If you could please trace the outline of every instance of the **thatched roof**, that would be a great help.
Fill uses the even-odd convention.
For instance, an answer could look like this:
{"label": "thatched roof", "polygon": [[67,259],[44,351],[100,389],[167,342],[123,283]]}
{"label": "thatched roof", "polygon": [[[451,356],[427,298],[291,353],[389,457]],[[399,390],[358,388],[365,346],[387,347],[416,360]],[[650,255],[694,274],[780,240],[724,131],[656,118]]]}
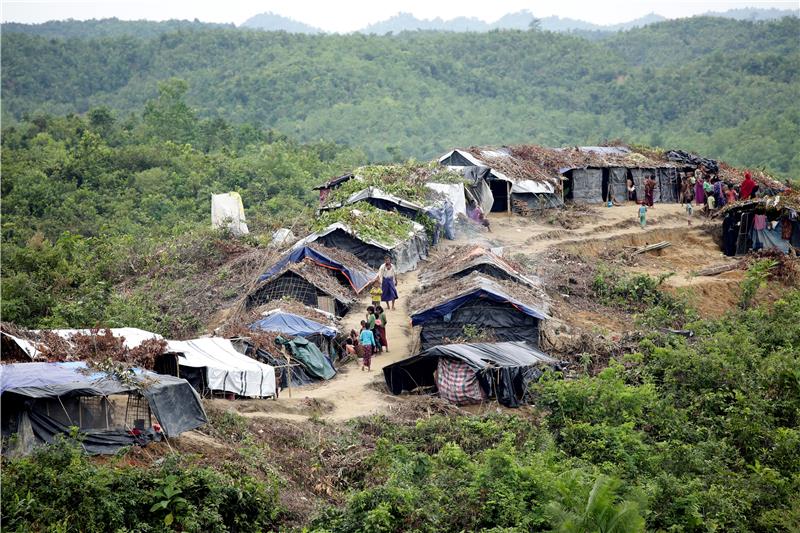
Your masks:
{"label": "thatched roof", "polygon": [[250,294],[257,292],[266,285],[278,279],[289,271],[301,277],[320,290],[344,304],[349,305],[355,302],[355,296],[353,292],[350,288],[344,286],[329,269],[320,266],[308,259],[305,259],[298,263],[289,263],[282,269],[255,287]]}
{"label": "thatched roof", "polygon": [[421,284],[425,286],[432,285],[472,268],[482,265],[490,265],[499,269],[518,282],[533,287],[533,282],[525,277],[519,268],[509,261],[485,248],[477,245],[464,245],[450,249],[429,261],[419,274],[418,278]]}
{"label": "thatched roof", "polygon": [[766,196],[753,199],[743,200],[728,204],[718,211],[714,216],[720,216],[732,211],[753,209],[761,207],[766,209],[787,210],[792,210],[796,212],[800,212],[800,192],[791,190],[786,190],[775,196]]}
{"label": "thatched roof", "polygon": [[478,290],[487,288],[496,293],[505,295],[523,305],[539,311],[544,315],[547,311],[547,302],[545,294],[530,287],[519,283],[487,277],[479,273],[475,272],[462,278],[445,278],[431,286],[418,287],[409,298],[409,313],[413,316]]}
{"label": "thatched roof", "polygon": [[[513,181],[522,180],[547,181],[557,185],[561,178],[561,174],[568,169],[587,168],[606,168],[615,167],[652,169],[659,168],[692,168],[684,162],[670,160],[664,151],[642,147],[618,144],[610,146],[551,148],[534,145],[517,145],[498,148],[474,146],[464,150],[489,167]],[[719,177],[725,181],[739,185],[744,179],[745,169],[739,169],[719,161]],[[755,181],[771,189],[782,190],[785,185],[763,172],[751,172]]]}

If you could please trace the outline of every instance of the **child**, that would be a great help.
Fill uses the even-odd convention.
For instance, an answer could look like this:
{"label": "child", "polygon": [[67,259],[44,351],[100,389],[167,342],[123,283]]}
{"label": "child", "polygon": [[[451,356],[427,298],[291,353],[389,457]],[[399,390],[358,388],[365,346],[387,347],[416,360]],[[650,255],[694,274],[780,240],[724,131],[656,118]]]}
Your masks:
{"label": "child", "polygon": [[369,330],[366,321],[362,320],[361,325],[360,342],[363,349],[363,354],[362,371],[371,371],[371,359],[373,350],[375,343],[374,337],[372,331]]}
{"label": "child", "polygon": [[388,352],[388,340],[386,336],[386,314],[381,306],[377,306],[375,309],[376,323],[376,330],[379,336],[377,340],[381,346],[381,351],[385,351]]}
{"label": "child", "polygon": [[688,226],[692,226],[693,207],[691,202],[691,198],[685,203],[685,208],[687,216]]}
{"label": "child", "polygon": [[638,213],[640,226],[643,230],[646,226],[646,222],[647,206],[643,203],[642,203],[639,208]]}
{"label": "child", "polygon": [[379,306],[381,302],[382,290],[379,284],[376,283],[370,291],[371,298],[373,307]]}

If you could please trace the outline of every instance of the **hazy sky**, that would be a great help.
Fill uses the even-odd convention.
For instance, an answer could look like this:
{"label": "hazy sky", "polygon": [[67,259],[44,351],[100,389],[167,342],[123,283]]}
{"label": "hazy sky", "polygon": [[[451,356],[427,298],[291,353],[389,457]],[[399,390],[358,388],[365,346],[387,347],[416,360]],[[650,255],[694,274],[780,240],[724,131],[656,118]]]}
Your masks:
{"label": "hazy sky", "polygon": [[399,12],[409,12],[420,18],[471,16],[491,22],[510,12],[529,10],[539,17],[554,15],[581,19],[600,24],[624,22],[654,12],[669,18],[689,16],[710,11],[722,11],[734,8],[751,7],[797,9],[800,4],[800,0],[757,1],[749,0],[679,0],[675,1],[657,0],[491,0],[398,0],[391,2],[376,0],[302,0],[280,1],[258,0],[145,0],[141,1],[119,0],[1,0],[2,20],[32,23],[58,19],[85,19],[115,17],[125,20],[147,19],[151,20],[184,19],[198,19],[205,22],[232,22],[238,25],[255,14],[271,11],[329,31],[345,32],[357,30],[370,23],[385,19]]}

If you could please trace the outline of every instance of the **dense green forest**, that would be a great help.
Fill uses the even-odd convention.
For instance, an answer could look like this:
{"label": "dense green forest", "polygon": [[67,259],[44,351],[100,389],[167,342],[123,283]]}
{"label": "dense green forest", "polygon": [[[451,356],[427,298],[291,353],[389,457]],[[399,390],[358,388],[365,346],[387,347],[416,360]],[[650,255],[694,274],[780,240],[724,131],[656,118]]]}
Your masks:
{"label": "dense green forest", "polygon": [[[2,137],[3,199],[2,249],[2,319],[33,327],[85,326],[93,324],[136,325],[171,335],[192,334],[204,326],[198,317],[184,310],[175,317],[164,294],[172,280],[168,267],[190,278],[208,268],[215,257],[224,260],[226,254],[214,245],[225,237],[210,230],[210,194],[238,190],[244,198],[251,231],[262,235],[282,224],[303,228],[311,221],[315,199],[311,186],[367,161],[363,152],[324,142],[302,145],[274,132],[245,125],[232,125],[220,118],[202,120],[184,103],[185,83],[175,80],[161,84],[159,96],[147,102],[140,113],[119,118],[107,108],[95,108],[84,116],[51,117],[42,116],[4,128]],[[158,271],[155,284],[122,294],[114,287],[127,277],[144,282],[151,280],[142,271]],[[188,261],[185,250],[196,250],[202,260]],[[183,293],[175,298],[181,306],[188,297]],[[256,247],[263,243],[254,240],[244,245]],[[156,290],[163,298],[152,299],[151,292]]]}
{"label": "dense green forest", "polygon": [[796,104],[800,97],[799,19],[792,17],[766,23],[702,17],[654,24],[595,42],[566,34],[532,31],[496,31],[485,33],[410,32],[392,36],[340,35],[300,35],[220,29],[179,31],[146,38],[123,36],[94,39],[59,39],[3,32],[2,104],[4,123],[41,113],[84,113],[103,104],[115,110],[120,120],[155,97],[159,81],[175,77],[188,82],[187,102],[204,118],[254,124],[283,132],[303,142],[326,140],[363,148],[370,159],[430,158],[455,145],[532,142],[550,145],[593,143],[614,137],[658,146],[687,148],[740,165],[766,168],[784,177],[800,175],[800,112]]}
{"label": "dense green forest", "polygon": [[[5,462],[2,472],[2,521],[7,531],[168,531],[163,522],[168,512],[177,531],[232,531],[285,530],[331,532],[537,531],[626,533],[645,531],[727,531],[788,532],[800,529],[800,377],[797,370],[800,347],[800,293],[794,291],[768,308],[737,311],[718,319],[687,324],[697,335],[690,340],[678,335],[649,334],[636,349],[598,374],[567,380],[550,373],[534,389],[538,411],[518,414],[426,416],[424,410],[405,419],[374,416],[339,425],[316,421],[302,427],[293,421],[270,420],[267,427],[233,413],[214,417],[209,431],[224,438],[230,449],[204,455],[174,454],[147,466],[130,466],[124,454],[105,462],[92,461],[66,442],[43,450],[32,457]],[[310,515],[298,514],[298,485],[327,487],[326,508]]]}

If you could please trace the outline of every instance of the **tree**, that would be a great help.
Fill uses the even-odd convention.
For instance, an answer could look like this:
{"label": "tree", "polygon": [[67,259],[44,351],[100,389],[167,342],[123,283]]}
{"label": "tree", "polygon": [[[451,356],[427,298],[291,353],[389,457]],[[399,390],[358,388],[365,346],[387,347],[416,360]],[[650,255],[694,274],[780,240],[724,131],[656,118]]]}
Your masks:
{"label": "tree", "polygon": [[158,98],[147,102],[144,110],[143,117],[153,135],[164,140],[171,140],[178,143],[191,143],[195,138],[197,123],[197,118],[194,112],[184,100],[188,87],[187,81],[180,79],[173,78],[158,84]]}

